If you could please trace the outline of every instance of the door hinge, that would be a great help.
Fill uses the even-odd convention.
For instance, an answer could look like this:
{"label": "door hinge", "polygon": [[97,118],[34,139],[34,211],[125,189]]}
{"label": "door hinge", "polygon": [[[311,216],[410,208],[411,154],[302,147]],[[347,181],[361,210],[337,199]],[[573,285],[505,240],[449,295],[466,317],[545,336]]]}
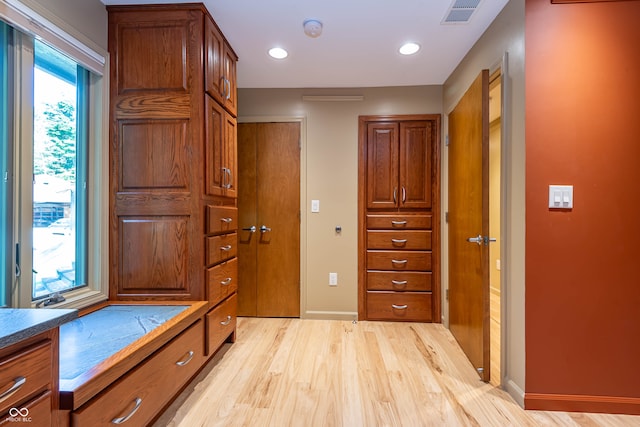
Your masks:
{"label": "door hinge", "polygon": [[448,223],[449,221],[449,212],[445,212],[445,222]]}
{"label": "door hinge", "polygon": [[445,137],[445,146],[449,146],[449,137],[447,134]]}
{"label": "door hinge", "polygon": [[446,289],[445,292],[445,297],[448,302],[449,299],[449,289]]}

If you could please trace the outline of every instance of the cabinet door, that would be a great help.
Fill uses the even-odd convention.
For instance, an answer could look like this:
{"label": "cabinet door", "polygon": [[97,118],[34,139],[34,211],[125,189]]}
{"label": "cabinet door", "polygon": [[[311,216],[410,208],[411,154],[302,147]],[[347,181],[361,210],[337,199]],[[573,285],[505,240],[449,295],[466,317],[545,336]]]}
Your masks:
{"label": "cabinet door", "polygon": [[224,104],[225,107],[234,117],[237,116],[237,89],[236,68],[237,58],[235,54],[231,49],[228,44],[224,44],[223,67],[223,76],[227,86],[223,93],[225,97]]}
{"label": "cabinet door", "polygon": [[237,197],[237,177],[236,120],[211,98],[206,96],[205,106],[206,112],[205,118],[206,134],[206,171],[205,175],[206,179],[205,189],[206,195]]}
{"label": "cabinet door", "polygon": [[367,208],[372,209],[393,209],[397,207],[400,193],[398,186],[398,175],[399,127],[398,123],[368,123],[367,128],[367,166],[366,170],[367,178]]}
{"label": "cabinet door", "polygon": [[223,95],[225,88],[223,64],[224,46],[224,40],[220,32],[211,19],[205,19],[205,45],[204,49],[205,61],[205,89],[207,93],[220,103],[224,102]]}
{"label": "cabinet door", "polygon": [[425,209],[431,207],[432,175],[431,167],[432,161],[432,134],[431,123],[427,121],[400,122],[400,149],[399,166],[400,170],[399,181],[399,197],[400,207]]}

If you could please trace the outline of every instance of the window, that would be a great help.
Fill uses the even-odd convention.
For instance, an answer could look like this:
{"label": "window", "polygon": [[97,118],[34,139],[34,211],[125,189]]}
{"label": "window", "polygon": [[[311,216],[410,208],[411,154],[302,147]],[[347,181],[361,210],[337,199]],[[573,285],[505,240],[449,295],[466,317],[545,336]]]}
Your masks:
{"label": "window", "polygon": [[0,288],[0,306],[27,307],[79,307],[105,299],[108,287],[107,282],[106,199],[108,179],[104,176],[107,147],[104,143],[103,106],[104,83],[101,75],[89,69],[58,47],[62,42],[52,43],[39,36],[20,31],[5,22],[0,21],[0,108],[0,166],[2,170],[0,193],[0,245],[4,249],[0,261],[0,273],[3,278]]}

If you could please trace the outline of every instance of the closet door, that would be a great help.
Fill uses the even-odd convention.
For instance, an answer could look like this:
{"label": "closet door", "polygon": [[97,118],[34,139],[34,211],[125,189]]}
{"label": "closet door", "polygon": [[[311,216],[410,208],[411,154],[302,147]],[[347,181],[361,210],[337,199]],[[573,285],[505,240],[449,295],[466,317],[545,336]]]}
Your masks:
{"label": "closet door", "polygon": [[238,203],[240,228],[239,235],[239,267],[238,316],[278,317],[299,317],[300,311],[300,123],[288,123],[242,123],[238,125],[238,158],[240,178]]}

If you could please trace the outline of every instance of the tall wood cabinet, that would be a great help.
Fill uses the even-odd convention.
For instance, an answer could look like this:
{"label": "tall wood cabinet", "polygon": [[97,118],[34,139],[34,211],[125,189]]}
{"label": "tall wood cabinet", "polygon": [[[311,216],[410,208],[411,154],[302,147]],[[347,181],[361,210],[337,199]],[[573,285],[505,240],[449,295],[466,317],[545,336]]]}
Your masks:
{"label": "tall wood cabinet", "polygon": [[[237,241],[237,182],[236,117],[237,111],[236,56],[204,6],[192,4],[109,6],[110,106],[110,300],[209,300],[212,307],[235,293],[235,263],[229,263],[235,257]],[[225,291],[213,290],[211,269],[225,262],[225,277],[220,278]]]}
{"label": "tall wood cabinet", "polygon": [[440,320],[439,276],[439,159],[440,115],[393,115],[389,116],[360,116],[359,124],[359,318],[369,320],[436,321]]}

